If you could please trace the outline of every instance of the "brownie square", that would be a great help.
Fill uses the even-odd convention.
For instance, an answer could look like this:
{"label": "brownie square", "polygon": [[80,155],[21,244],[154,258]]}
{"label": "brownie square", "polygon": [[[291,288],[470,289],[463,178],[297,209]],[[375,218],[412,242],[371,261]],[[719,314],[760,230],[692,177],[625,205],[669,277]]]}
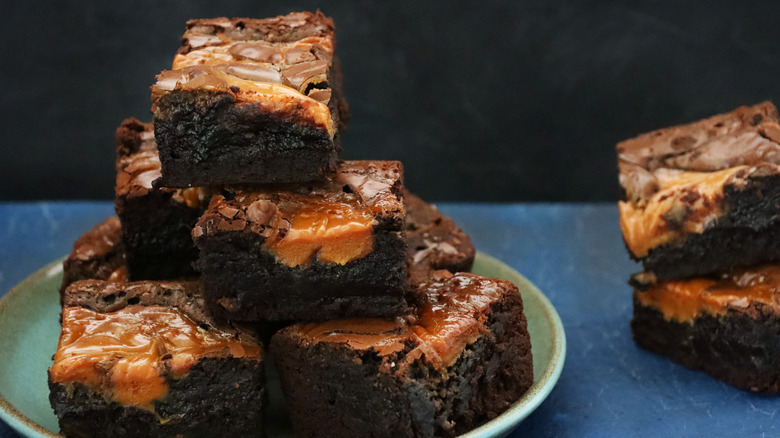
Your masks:
{"label": "brownie square", "polygon": [[276,360],[292,423],[297,435],[302,437],[339,436],[414,437],[453,436],[464,433],[500,414],[525,393],[533,381],[532,353],[521,296],[517,288],[509,282],[470,274],[452,274],[447,271],[437,271],[428,282],[419,285],[416,291],[416,318],[389,320],[371,318],[334,320],[326,322],[292,325],[276,333],[272,339],[270,349]]}
{"label": "brownie square", "polygon": [[401,163],[389,161],[349,161],[341,163],[337,172],[328,176],[324,183],[246,190],[235,189],[214,197],[193,231],[193,238],[200,251],[198,265],[208,303],[214,314],[237,320],[312,320],[351,316],[396,316],[405,310],[404,292],[406,276]]}
{"label": "brownie square", "polygon": [[739,388],[759,392],[780,393],[780,288],[780,265],[766,265],[713,276],[660,282],[642,291],[634,290],[634,315],[631,325],[634,338],[638,345],[654,353],[666,356],[692,369],[699,370]]}
{"label": "brownie square", "polygon": [[333,21],[321,13],[300,12],[266,19],[219,18],[188,21],[182,45],[174,60],[172,70],[161,72],[152,88],[152,96],[155,131],[162,164],[162,185],[167,187],[304,182],[323,179],[325,174],[334,170],[341,150],[340,134],[348,119],[348,108],[342,93],[342,76],[340,62],[334,55],[335,42]]}
{"label": "brownie square", "polygon": [[251,333],[216,323],[204,310],[200,286],[197,282],[139,282],[122,284],[84,279],[71,285],[65,291],[61,334],[53,365],[49,370],[50,402],[58,418],[62,434],[71,437],[114,436],[146,437],[181,436],[229,437],[261,434],[264,385],[262,348]]}
{"label": "brownie square", "polygon": [[90,279],[116,281],[124,282],[126,278],[125,265],[125,255],[121,241],[122,231],[118,217],[112,216],[80,237],[74,242],[72,250],[68,257],[63,261],[63,278],[60,290],[62,296],[67,286],[76,281]]}
{"label": "brownie square", "polygon": [[160,163],[154,137],[153,126],[132,118],[123,121],[117,132],[117,174],[115,208],[122,225],[122,239],[126,253],[127,275],[133,281],[183,278],[195,275],[193,264],[199,254],[191,239],[191,232],[200,214],[204,211],[209,199],[208,190],[198,187],[179,189],[158,187],[153,184],[160,176]]}
{"label": "brownie square", "polygon": [[471,270],[476,252],[470,237],[457,226],[452,219],[441,214],[435,206],[426,202],[406,189],[403,196],[406,214],[406,221],[405,225],[407,249],[407,261],[410,279],[412,285],[428,280],[432,271],[445,269],[451,272],[466,272]]}
{"label": "brownie square", "polygon": [[705,275],[733,268],[780,260],[776,245],[780,236],[780,129],[776,107],[768,102],[749,107],[744,107],[694,123],[654,131],[620,143],[617,147],[620,170],[620,181],[627,198],[619,204],[623,236],[632,258],[643,263],[646,277],[661,280]]}

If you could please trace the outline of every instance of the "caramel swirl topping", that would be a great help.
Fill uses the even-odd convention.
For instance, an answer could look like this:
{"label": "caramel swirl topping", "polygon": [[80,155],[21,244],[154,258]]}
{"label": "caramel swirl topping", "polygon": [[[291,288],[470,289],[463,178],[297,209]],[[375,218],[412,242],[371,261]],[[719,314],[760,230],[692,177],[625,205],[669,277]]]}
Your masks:
{"label": "caramel swirl topping", "polygon": [[166,376],[175,379],[185,376],[191,367],[204,357],[223,356],[260,358],[260,347],[253,343],[246,342],[212,328],[204,329],[175,309],[158,306],[145,306],[133,305],[112,313],[100,313],[80,307],[67,307],[63,309],[63,325],[59,343],[50,372],[52,381],[63,384],[80,383],[111,400],[124,405],[148,408],[156,401],[165,397],[168,391]]}
{"label": "caramel swirl topping", "polygon": [[431,281],[421,286],[419,313],[415,321],[402,320],[386,321],[379,319],[349,319],[299,325],[300,334],[314,343],[323,342],[348,344],[352,349],[365,350],[373,349],[379,356],[387,356],[411,348],[404,357],[405,364],[421,357],[441,370],[454,363],[466,346],[474,342],[488,330],[486,312],[489,307],[507,293],[519,293],[509,282],[464,273],[452,274],[446,271],[436,271]]}

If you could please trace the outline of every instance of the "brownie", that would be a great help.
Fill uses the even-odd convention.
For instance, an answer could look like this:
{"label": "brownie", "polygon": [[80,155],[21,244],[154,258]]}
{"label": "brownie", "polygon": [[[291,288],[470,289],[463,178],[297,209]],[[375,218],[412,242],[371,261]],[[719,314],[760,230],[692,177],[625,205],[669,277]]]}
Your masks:
{"label": "brownie", "polygon": [[121,244],[121,228],[119,219],[114,216],[109,218],[78,238],[73,245],[73,249],[63,263],[63,278],[59,293],[63,294],[67,286],[76,281],[88,279],[116,281],[124,282],[126,277],[124,251]]}
{"label": "brownie", "polygon": [[263,356],[262,349],[252,334],[217,322],[206,313],[199,282],[152,282],[114,283],[83,279],[66,288],[62,318],[63,327],[53,365],[49,370],[50,402],[58,418],[62,435],[72,437],[109,436],[149,437],[154,436],[191,436],[228,437],[261,434],[264,387]]}
{"label": "brownie", "polygon": [[192,264],[197,260],[198,252],[191,240],[191,232],[198,218],[208,204],[209,190],[198,187],[183,189],[153,187],[153,182],[160,177],[160,163],[154,137],[153,126],[132,118],[124,120],[117,131],[117,172],[115,209],[122,225],[122,238],[126,253],[127,273],[130,280],[155,280],[184,278],[196,275]]}
{"label": "brownie", "polygon": [[213,313],[234,320],[313,320],[352,316],[396,316],[406,310],[404,297],[406,276],[402,184],[403,167],[399,161],[346,161],[322,183],[247,190],[233,189],[215,196],[193,230],[193,238],[201,253],[197,265],[200,272],[207,301]]}
{"label": "brownie", "polygon": [[769,101],[750,107],[741,107],[731,112],[693,123],[654,131],[620,143],[617,147],[620,171],[620,182],[627,198],[619,204],[623,236],[632,258],[642,262],[646,272],[659,280],[706,275],[737,267],[780,260],[776,245],[780,232],[780,127],[776,108]]}
{"label": "brownie", "polygon": [[435,206],[424,201],[417,196],[405,190],[403,195],[406,214],[406,221],[405,225],[407,249],[407,262],[412,285],[429,279],[431,271],[445,269],[453,273],[470,271],[473,264],[476,251],[469,236],[458,227],[451,218],[441,214]]}
{"label": "brownie", "polygon": [[742,389],[759,392],[780,393],[780,336],[780,265],[765,265],[711,277],[659,282],[644,291],[634,290],[634,315],[631,325],[634,337],[638,345],[654,353],[666,356],[692,369],[701,370],[714,377]]}
{"label": "brownie", "polygon": [[416,316],[405,319],[388,320],[371,318],[354,318],[288,326],[274,335],[270,349],[276,360],[292,424],[299,437],[332,436],[415,437],[451,436],[464,433],[502,413],[528,390],[533,380],[531,348],[520,293],[512,283],[471,274],[436,271],[428,282],[422,283],[416,291]]}
{"label": "brownie", "polygon": [[323,179],[326,173],[335,170],[341,149],[340,135],[348,119],[348,108],[342,92],[342,74],[339,60],[334,55],[335,42],[333,21],[321,13],[300,12],[266,19],[219,18],[188,21],[182,45],[174,60],[172,70],[161,72],[152,88],[152,96],[155,131],[162,164],[161,185],[171,187],[304,182]]}

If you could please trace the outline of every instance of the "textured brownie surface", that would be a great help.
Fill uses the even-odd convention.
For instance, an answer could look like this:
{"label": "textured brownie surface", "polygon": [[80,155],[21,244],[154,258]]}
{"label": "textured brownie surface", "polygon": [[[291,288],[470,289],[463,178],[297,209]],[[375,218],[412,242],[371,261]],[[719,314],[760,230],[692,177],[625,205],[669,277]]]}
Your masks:
{"label": "textured brownie surface", "polygon": [[75,281],[89,279],[119,281],[125,281],[125,257],[121,242],[121,226],[118,217],[110,217],[77,239],[74,243],[72,251],[63,263],[63,279],[60,290],[61,294],[65,291],[66,287]]}
{"label": "textured brownie surface", "polygon": [[780,319],[776,311],[757,304],[752,310],[754,315],[733,310],[724,315],[701,315],[692,322],[682,322],[666,319],[661,311],[652,307],[644,306],[635,299],[634,315],[631,325],[634,338],[638,345],[654,353],[668,357],[692,369],[703,371],[716,378],[739,388],[752,391],[776,393],[780,392],[780,338],[776,335],[780,330]]}
{"label": "textured brownie surface", "polygon": [[627,200],[620,203],[621,225],[626,245],[633,258],[642,261],[646,271],[661,280],[707,274],[731,268],[778,260],[780,253],[771,249],[780,225],[780,129],[776,107],[767,102],[751,107],[740,107],[732,112],[689,124],[655,131],[617,144],[621,181]]}
{"label": "textured brownie surface", "polygon": [[[228,436],[259,435],[262,431],[263,378],[262,352],[255,338],[247,332],[218,323],[205,312],[200,285],[196,282],[148,282],[120,283],[87,280],[73,283],[64,294],[63,331],[49,378],[50,402],[59,420],[62,433],[67,436]],[[117,326],[122,321],[139,319],[144,322]],[[82,371],[68,373],[74,362]],[[162,317],[158,322],[148,315]],[[81,343],[81,350],[71,348]]]}
{"label": "textured brownie surface", "polygon": [[311,320],[350,316],[396,316],[405,310],[404,292],[406,276],[402,184],[402,165],[398,162],[372,161],[349,161],[340,163],[338,172],[328,176],[327,182],[310,185],[277,187],[261,190],[229,190],[222,196],[215,196],[193,231],[193,237],[200,250],[199,266],[208,303],[214,313],[234,320]]}
{"label": "textured brownie surface", "polygon": [[195,275],[193,264],[197,257],[197,250],[191,240],[191,230],[208,203],[207,190],[200,188],[178,189],[153,187],[153,182],[160,177],[160,162],[154,138],[153,126],[131,118],[123,121],[117,132],[117,174],[115,208],[122,225],[122,237],[126,254],[128,277],[132,280],[148,280],[181,278]]}
{"label": "textured brownie surface", "polygon": [[511,283],[468,274],[454,274],[438,270],[430,282],[421,286],[417,296],[418,315],[405,320],[349,319],[310,324],[297,324],[281,330],[272,338],[271,351],[275,355],[292,422],[299,437],[333,436],[416,437],[451,436],[463,433],[500,414],[521,396],[531,385],[533,378],[531,350],[520,294]]}
{"label": "textured brownie surface", "polygon": [[465,233],[448,217],[441,214],[435,206],[424,201],[415,195],[405,190],[403,195],[406,214],[406,232],[407,256],[410,280],[414,284],[426,280],[434,270],[446,269],[451,272],[460,272],[469,271],[472,267],[475,255],[475,249],[469,236]]}
{"label": "textured brownie surface", "polygon": [[342,76],[340,62],[333,55],[335,47],[333,20],[320,13],[301,12],[266,19],[220,18],[189,21],[172,70],[162,72],[152,90],[152,107],[163,170],[162,185],[180,187],[206,185],[303,182],[322,179],[326,173],[334,170],[341,148],[340,134],[348,119],[348,108],[342,92]]}

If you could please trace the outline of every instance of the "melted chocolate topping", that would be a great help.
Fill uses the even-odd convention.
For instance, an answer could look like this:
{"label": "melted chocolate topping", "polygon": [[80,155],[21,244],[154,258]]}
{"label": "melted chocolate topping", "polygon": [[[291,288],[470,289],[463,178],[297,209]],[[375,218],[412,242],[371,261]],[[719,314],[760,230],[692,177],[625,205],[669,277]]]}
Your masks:
{"label": "melted chocolate topping", "polygon": [[766,102],[750,107],[743,106],[729,113],[715,116],[693,123],[654,131],[617,144],[620,172],[620,182],[631,202],[637,204],[649,198],[659,190],[656,172],[661,169],[672,169],[697,172],[712,172],[740,166],[757,166],[765,163],[780,165],[780,126],[777,110],[771,102]]}

